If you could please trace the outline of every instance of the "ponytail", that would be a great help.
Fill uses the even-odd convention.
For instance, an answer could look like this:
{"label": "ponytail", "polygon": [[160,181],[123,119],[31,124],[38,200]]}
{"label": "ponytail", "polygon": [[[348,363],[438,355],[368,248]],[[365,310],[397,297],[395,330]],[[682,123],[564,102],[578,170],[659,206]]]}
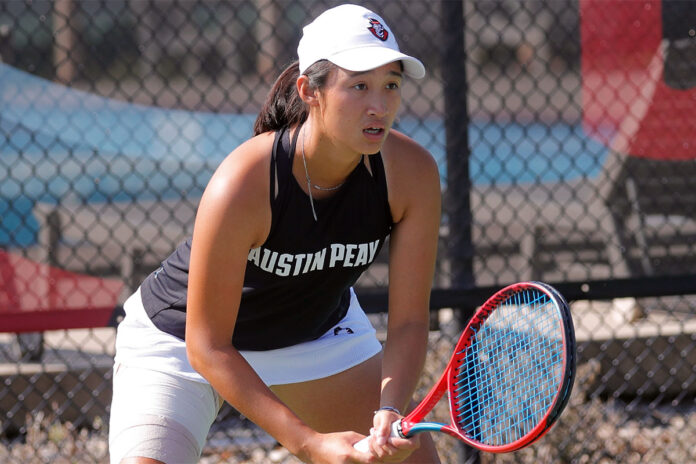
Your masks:
{"label": "ponytail", "polygon": [[[290,127],[303,123],[308,118],[308,108],[297,92],[296,82],[299,76],[299,62],[295,61],[286,68],[277,79],[268,94],[260,112],[256,119],[253,127],[254,135],[272,131],[277,131],[283,128]],[[322,60],[308,67],[304,74],[309,78],[310,84],[313,88],[320,89],[326,84],[328,74],[335,66],[326,60]]]}

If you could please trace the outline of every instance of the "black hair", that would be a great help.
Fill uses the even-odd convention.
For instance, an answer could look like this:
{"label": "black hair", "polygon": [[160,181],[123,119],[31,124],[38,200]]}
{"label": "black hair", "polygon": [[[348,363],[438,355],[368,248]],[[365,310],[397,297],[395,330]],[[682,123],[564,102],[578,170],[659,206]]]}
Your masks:
{"label": "black hair", "polygon": [[[253,126],[254,136],[269,131],[275,131],[302,123],[308,118],[308,108],[297,92],[296,83],[299,74],[299,62],[295,61],[288,66],[279,76],[270,90]],[[309,79],[309,86],[314,89],[320,89],[325,86],[330,73],[336,66],[327,60],[321,60],[308,67],[304,73]]]}

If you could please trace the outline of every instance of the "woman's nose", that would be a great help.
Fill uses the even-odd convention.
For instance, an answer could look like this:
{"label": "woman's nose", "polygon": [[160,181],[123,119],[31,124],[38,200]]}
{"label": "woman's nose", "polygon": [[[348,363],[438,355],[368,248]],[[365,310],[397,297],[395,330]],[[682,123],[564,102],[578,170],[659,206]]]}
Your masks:
{"label": "woman's nose", "polygon": [[368,108],[368,114],[371,116],[381,117],[386,116],[389,110],[389,106],[386,99],[380,98],[374,98],[371,102]]}

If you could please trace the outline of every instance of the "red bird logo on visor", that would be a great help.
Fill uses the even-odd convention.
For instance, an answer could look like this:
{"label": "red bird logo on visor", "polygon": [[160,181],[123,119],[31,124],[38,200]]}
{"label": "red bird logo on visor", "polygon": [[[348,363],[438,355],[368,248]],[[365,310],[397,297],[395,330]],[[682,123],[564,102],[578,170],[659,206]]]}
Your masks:
{"label": "red bird logo on visor", "polygon": [[370,27],[367,29],[376,37],[382,41],[387,41],[389,34],[386,28],[377,20],[373,18],[370,18]]}

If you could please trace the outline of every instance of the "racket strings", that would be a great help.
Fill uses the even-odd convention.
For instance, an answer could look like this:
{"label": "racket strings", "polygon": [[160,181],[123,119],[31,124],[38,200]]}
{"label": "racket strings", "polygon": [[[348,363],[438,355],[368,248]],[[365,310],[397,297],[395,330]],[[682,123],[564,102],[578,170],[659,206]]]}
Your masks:
{"label": "racket strings", "polygon": [[543,418],[553,403],[562,375],[563,358],[561,321],[555,303],[543,293],[532,289],[513,294],[497,308],[475,334],[468,348],[459,354],[462,358],[454,379],[456,386],[452,400],[456,423],[462,433],[479,442],[493,446],[512,443],[528,434]]}

